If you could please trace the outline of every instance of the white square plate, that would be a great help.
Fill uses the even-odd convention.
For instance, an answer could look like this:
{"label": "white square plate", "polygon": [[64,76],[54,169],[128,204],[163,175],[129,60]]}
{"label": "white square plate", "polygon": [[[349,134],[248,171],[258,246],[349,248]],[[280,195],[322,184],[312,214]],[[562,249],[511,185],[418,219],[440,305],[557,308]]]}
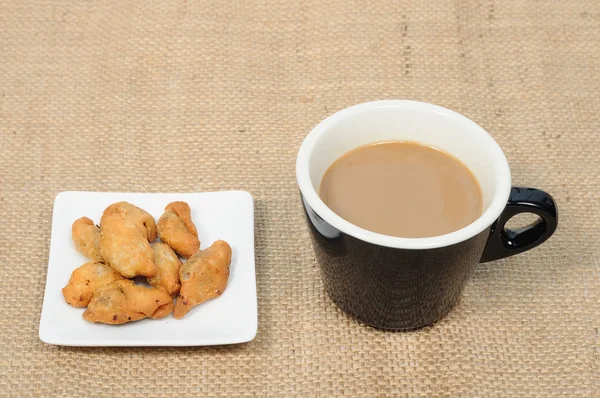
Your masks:
{"label": "white square plate", "polygon": [[[82,192],[63,192],[57,195],[54,204],[48,271],[39,332],[40,339],[47,344],[74,346],[189,346],[231,344],[247,342],[255,337],[257,330],[257,301],[255,276],[253,199],[249,193],[240,191],[226,192],[165,194]],[[61,290],[67,283],[73,270],[89,260],[76,251],[71,236],[71,225],[77,219],[85,215],[98,224],[105,208],[117,201],[128,201],[149,212],[158,220],[167,204],[173,201],[185,201],[190,205],[193,220],[197,228],[203,250],[219,239],[227,241],[232,248],[232,260],[227,288],[221,296],[195,307],[182,320],[177,320],[171,315],[159,320],[147,319],[117,326],[91,323],[82,318],[83,309],[73,308],[65,302]]]}

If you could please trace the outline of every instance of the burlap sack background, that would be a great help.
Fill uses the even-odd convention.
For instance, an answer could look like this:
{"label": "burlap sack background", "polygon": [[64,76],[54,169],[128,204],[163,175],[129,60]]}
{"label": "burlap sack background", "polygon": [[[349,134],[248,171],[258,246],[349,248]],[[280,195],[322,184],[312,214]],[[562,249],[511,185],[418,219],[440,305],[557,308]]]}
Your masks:
{"label": "burlap sack background", "polygon": [[[600,396],[600,188],[600,4],[597,0],[541,1],[530,0],[342,1],[192,1],[136,2],[6,1],[0,1],[0,395],[13,396],[262,396]],[[459,111],[487,128],[508,154],[515,184],[539,187],[553,193],[560,207],[560,229],[547,244],[520,256],[480,266],[457,309],[436,326],[409,333],[385,333],[358,324],[339,311],[324,294],[300,208],[294,174],[295,154],[305,134],[319,121],[336,110],[365,100],[403,98],[432,102]],[[62,190],[184,192],[247,189],[256,199],[256,243],[260,330],[254,342],[232,347],[135,349],[87,349],[46,346],[37,337],[45,282],[53,199]]]}

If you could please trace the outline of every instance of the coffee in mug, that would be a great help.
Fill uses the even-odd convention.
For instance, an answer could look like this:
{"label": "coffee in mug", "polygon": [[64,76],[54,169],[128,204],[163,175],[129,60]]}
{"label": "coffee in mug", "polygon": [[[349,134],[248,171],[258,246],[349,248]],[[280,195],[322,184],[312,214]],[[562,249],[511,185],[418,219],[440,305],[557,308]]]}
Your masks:
{"label": "coffee in mug", "polygon": [[349,222],[364,229],[386,235],[408,238],[422,238],[442,235],[461,229],[476,220],[482,213],[482,193],[476,178],[466,165],[450,154],[440,149],[416,142],[406,141],[388,141],[365,145],[350,151],[338,158],[326,171],[320,185],[320,197],[330,209]]}
{"label": "coffee in mug", "polygon": [[[338,112],[319,123],[305,138],[298,153],[296,171],[301,200],[324,287],[330,297],[343,311],[368,325],[391,330],[408,330],[431,324],[442,318],[456,305],[477,264],[512,256],[538,246],[551,237],[558,225],[558,210],[551,195],[539,189],[511,186],[510,168],[502,149],[482,127],[456,112],[427,103],[403,100],[385,100],[356,105]],[[536,221],[522,228],[512,229],[506,225],[509,220],[520,213],[532,213],[540,217]],[[453,218],[455,223],[444,226],[450,231],[442,232],[440,220],[444,213],[461,212],[460,208],[466,200],[472,213]],[[408,153],[420,152],[428,166],[406,163]],[[444,177],[424,170],[438,162],[450,173]],[[423,185],[420,197],[412,201],[418,183]],[[402,183],[392,187],[390,182],[404,174]],[[380,155],[386,159],[379,166],[374,160]],[[426,212],[439,213],[426,222]],[[460,179],[462,183],[442,182],[446,179]],[[377,177],[385,174],[390,177],[376,183]],[[369,216],[376,218],[373,224],[367,223]],[[410,180],[410,173],[420,177]],[[379,197],[383,191],[388,199]]]}

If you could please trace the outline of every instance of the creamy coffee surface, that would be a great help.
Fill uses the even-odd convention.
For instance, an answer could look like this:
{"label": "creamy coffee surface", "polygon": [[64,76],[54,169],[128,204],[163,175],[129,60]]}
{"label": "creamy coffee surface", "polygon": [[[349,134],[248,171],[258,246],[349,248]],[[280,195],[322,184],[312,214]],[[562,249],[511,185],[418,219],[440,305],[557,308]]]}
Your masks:
{"label": "creamy coffee surface", "polygon": [[320,185],[320,196],[327,206],[344,219],[362,228],[379,233],[398,237],[413,238],[433,237],[459,230],[476,220],[482,214],[482,193],[476,178],[466,165],[453,156],[441,150],[415,142],[391,141],[371,144],[357,148],[343,155],[332,164],[326,172]]}

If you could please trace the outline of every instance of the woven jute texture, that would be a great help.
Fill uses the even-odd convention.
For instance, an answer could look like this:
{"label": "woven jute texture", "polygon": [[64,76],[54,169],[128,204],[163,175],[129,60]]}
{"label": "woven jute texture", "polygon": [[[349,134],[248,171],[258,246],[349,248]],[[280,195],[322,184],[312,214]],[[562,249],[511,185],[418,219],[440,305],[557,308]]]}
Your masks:
{"label": "woven jute texture", "polygon": [[[352,396],[363,397],[386,396],[600,396],[600,3],[596,0],[534,0],[258,1],[17,1],[3,0],[0,9],[0,396]],[[389,333],[363,326],[345,315],[325,296],[298,198],[294,167],[298,147],[312,127],[332,112],[363,101],[392,98],[422,100],[457,110],[485,127],[506,151],[516,185],[539,187],[553,194],[561,212],[559,230],[546,244],[519,256],[479,266],[458,307],[438,324],[415,332]],[[44,345],[37,337],[46,275],[53,199],[62,190],[150,192],[193,192],[244,189],[255,197],[256,264],[259,318],[257,339],[238,346],[183,348],[69,348]]]}

